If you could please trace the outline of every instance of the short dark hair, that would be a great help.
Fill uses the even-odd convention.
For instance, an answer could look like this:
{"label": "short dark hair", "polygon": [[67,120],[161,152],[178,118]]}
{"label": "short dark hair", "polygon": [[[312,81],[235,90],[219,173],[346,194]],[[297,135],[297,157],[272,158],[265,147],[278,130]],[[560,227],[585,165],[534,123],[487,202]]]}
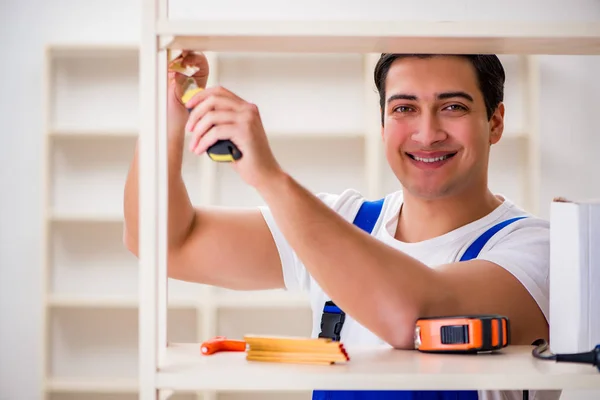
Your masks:
{"label": "short dark hair", "polygon": [[[488,121],[504,98],[505,71],[497,55],[481,55],[449,54],[446,56],[454,56],[466,58],[470,61],[474,68],[477,76],[478,84],[484,98]],[[386,92],[385,91],[385,84],[388,72],[393,62],[399,59],[411,57],[426,58],[437,56],[444,56],[444,54],[405,54],[383,53],[377,63],[374,70],[374,78],[376,87],[379,93],[380,99],[382,126],[384,122]]]}

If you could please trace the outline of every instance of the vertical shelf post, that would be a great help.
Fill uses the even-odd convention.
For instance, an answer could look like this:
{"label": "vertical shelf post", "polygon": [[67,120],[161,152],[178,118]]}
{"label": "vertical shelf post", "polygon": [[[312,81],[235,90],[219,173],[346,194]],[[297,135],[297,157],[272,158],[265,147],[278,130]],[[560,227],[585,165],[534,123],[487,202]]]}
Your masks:
{"label": "vertical shelf post", "polygon": [[[198,325],[202,325],[197,328],[198,342],[216,336],[217,329],[216,312],[217,303],[215,297],[216,296],[214,288],[208,284],[203,287],[203,293],[201,306],[198,312]],[[201,204],[207,206],[216,204],[216,183],[217,165],[207,156],[203,156],[197,161],[200,169],[200,194]],[[217,52],[204,52],[209,65],[209,76],[207,82],[207,88],[218,85],[219,81],[218,69],[219,69]],[[205,391],[204,393],[198,395],[198,400],[212,400],[216,399],[216,392]]]}
{"label": "vertical shelf post", "polygon": [[158,134],[156,151],[158,152],[156,159],[157,185],[156,193],[158,197],[157,204],[157,244],[156,248],[157,254],[157,300],[159,365],[166,352],[167,340],[167,314],[168,292],[167,267],[168,251],[167,247],[168,223],[168,152],[167,123],[167,78],[168,50],[160,49],[157,54],[158,90],[157,108],[158,124]]}
{"label": "vertical shelf post", "polygon": [[540,76],[538,58],[534,55],[524,55],[520,57],[521,63],[520,73],[521,79],[521,86],[524,94],[525,122],[525,127],[527,134],[526,164],[523,188],[525,196],[525,206],[528,212],[535,214],[539,212],[539,202],[541,166],[541,152],[539,136],[539,106]]}
{"label": "vertical shelf post", "polygon": [[166,215],[166,186],[165,171],[159,169],[166,169],[166,137],[159,138],[164,131],[165,115],[159,117],[160,112],[164,112],[164,95],[165,75],[160,76],[166,60],[166,50],[159,50],[159,42],[156,32],[156,24],[159,17],[166,11],[161,0],[142,0],[142,32],[140,44],[140,111],[139,154],[139,294],[139,400],[156,400],[158,393],[156,389],[156,374],[159,363],[159,356],[166,343],[158,341],[167,337],[162,331],[167,327],[161,325],[164,314],[158,310],[166,307],[166,303],[158,304],[159,297],[163,302],[166,292],[159,294],[159,275],[166,267],[164,258],[166,247],[166,232],[160,232],[165,229]]}
{"label": "vertical shelf post", "polygon": [[364,129],[365,139],[365,177],[367,181],[367,190],[366,197],[373,199],[383,196],[382,189],[381,139],[380,110],[379,103],[379,99],[373,79],[373,72],[380,55],[376,53],[368,53],[364,55],[364,66],[365,118],[365,125]]}
{"label": "vertical shelf post", "polygon": [[[157,321],[158,349],[157,370],[166,354],[168,340],[167,336],[168,312],[168,275],[167,271],[168,255],[168,187],[169,183],[167,106],[168,102],[168,66],[170,50],[159,46],[160,39],[156,33],[156,23],[153,23],[153,36],[157,45],[156,71],[158,75],[156,79],[158,86],[156,93],[158,97],[155,101],[157,106],[157,133],[156,160],[157,186],[156,190],[157,202],[157,259]],[[158,11],[155,20],[169,20],[169,0],[154,0]]]}
{"label": "vertical shelf post", "polygon": [[41,371],[42,375],[40,380],[41,384],[41,388],[40,399],[47,399],[46,392],[49,372],[50,326],[49,285],[51,271],[50,234],[50,184],[51,180],[50,145],[50,126],[52,78],[53,65],[52,52],[52,48],[48,47],[45,49],[44,82],[44,125],[46,128],[44,132],[42,141],[43,145],[42,169],[41,173],[42,181],[42,234],[42,269],[41,273],[42,301],[42,324]]}

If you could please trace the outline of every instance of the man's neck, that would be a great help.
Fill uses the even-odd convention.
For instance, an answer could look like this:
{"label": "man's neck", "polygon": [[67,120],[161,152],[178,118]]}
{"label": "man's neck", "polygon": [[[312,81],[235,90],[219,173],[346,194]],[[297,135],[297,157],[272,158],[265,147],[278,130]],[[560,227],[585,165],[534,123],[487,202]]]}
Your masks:
{"label": "man's neck", "polygon": [[395,239],[409,243],[414,243],[440,236],[483,217],[487,215],[504,202],[494,195],[486,187],[476,192],[465,193],[457,196],[434,200],[425,200],[413,196],[405,191],[401,210],[395,235]]}

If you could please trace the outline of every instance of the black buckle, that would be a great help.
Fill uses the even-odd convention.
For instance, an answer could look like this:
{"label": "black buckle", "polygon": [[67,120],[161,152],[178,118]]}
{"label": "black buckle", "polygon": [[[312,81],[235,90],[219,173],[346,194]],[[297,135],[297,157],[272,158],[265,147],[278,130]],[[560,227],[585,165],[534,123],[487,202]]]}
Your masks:
{"label": "black buckle", "polygon": [[345,319],[345,313],[338,307],[337,307],[333,301],[327,301],[325,304],[321,320],[321,331],[318,336],[320,338],[328,338],[339,342],[341,332]]}

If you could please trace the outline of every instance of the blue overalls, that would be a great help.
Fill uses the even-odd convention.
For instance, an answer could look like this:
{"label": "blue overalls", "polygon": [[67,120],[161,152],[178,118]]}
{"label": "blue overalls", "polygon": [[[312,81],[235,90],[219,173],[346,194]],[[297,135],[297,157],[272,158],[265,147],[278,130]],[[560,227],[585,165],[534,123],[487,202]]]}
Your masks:
{"label": "blue overalls", "polygon": [[[313,400],[478,400],[478,391],[474,390],[458,391],[341,391],[329,391],[319,390],[313,392]],[[371,234],[375,224],[379,217],[385,199],[375,201],[363,202],[353,222],[358,227]],[[462,256],[460,262],[476,258],[483,247],[494,234],[506,226],[525,217],[516,217],[499,223],[487,230],[470,245]],[[344,321],[345,315],[332,301],[325,303],[322,322],[330,318],[336,318],[338,322],[327,332],[321,332],[320,337],[329,337],[335,340],[340,340],[341,327]]]}

